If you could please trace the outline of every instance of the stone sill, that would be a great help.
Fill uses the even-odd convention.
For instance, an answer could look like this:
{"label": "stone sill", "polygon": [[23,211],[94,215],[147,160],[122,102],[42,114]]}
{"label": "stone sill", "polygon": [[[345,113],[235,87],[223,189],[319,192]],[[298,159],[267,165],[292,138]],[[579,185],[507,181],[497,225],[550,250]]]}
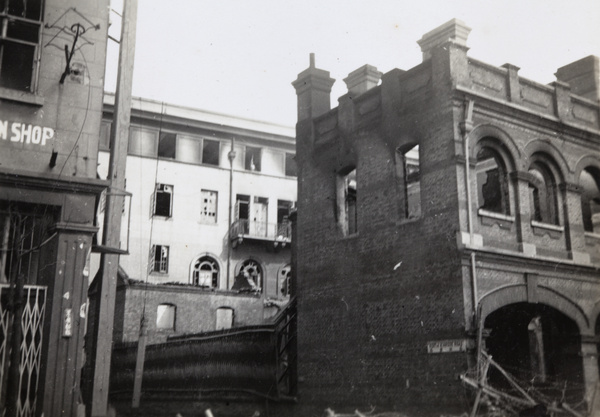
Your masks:
{"label": "stone sill", "polygon": [[483,209],[479,209],[478,214],[481,218],[481,224],[488,226],[492,226],[496,224],[501,228],[505,229],[510,230],[515,221],[515,217],[499,213],[488,211]]}
{"label": "stone sill", "polygon": [[596,233],[588,232],[584,232],[584,234],[586,245],[593,246],[597,245],[595,244],[600,244],[600,234]]}
{"label": "stone sill", "polygon": [[0,87],[0,99],[7,100],[37,106],[44,106],[44,97],[29,92]]}
{"label": "stone sill", "polygon": [[561,238],[564,232],[564,228],[565,227],[546,223],[544,223],[532,220],[531,225],[534,235],[538,236],[542,236],[547,235],[553,239],[557,239]]}

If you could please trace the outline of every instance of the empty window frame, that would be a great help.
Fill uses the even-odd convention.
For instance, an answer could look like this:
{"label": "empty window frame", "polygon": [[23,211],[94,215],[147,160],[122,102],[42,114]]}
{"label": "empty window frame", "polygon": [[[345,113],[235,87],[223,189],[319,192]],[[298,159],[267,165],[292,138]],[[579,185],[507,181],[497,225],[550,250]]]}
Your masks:
{"label": "empty window frame", "polygon": [[156,157],[157,156],[158,136],[158,132],[154,130],[132,126],[129,131],[128,153],[132,155]]}
{"label": "empty window frame", "polygon": [[479,208],[485,210],[492,212],[509,215],[510,213],[509,194],[507,174],[504,162],[500,156],[491,148],[484,147],[478,152],[476,165],[475,169],[477,181]]}
{"label": "empty window frame", "polygon": [[349,172],[346,170],[340,172],[337,177],[337,193],[336,197],[337,213],[338,222],[344,235],[351,235],[358,232],[357,190],[356,169],[351,168]]}
{"label": "empty window frame", "polygon": [[176,153],[176,149],[177,137],[176,133],[160,132],[159,136],[158,149],[158,156],[164,158],[175,159]]}
{"label": "empty window frame", "polygon": [[581,198],[582,216],[584,231],[592,233],[600,234],[600,169],[593,167],[589,167],[582,170],[579,181],[579,184],[582,190]]}
{"label": "empty window frame", "polygon": [[220,146],[220,142],[215,140],[203,139],[202,156],[202,163],[205,164],[217,166],[219,165]]}
{"label": "empty window frame", "polygon": [[40,49],[43,15],[43,0],[2,0],[0,4],[0,86],[27,92],[35,92],[36,88],[38,67],[40,60]]}
{"label": "empty window frame", "polygon": [[159,330],[175,330],[176,316],[176,306],[171,304],[159,304],[157,308],[156,327]]}
{"label": "empty window frame", "polygon": [[536,161],[531,166],[528,173],[531,174],[529,187],[530,191],[530,198],[531,220],[549,224],[559,225],[558,204],[558,199],[556,183],[553,175],[548,167],[542,163]]}
{"label": "empty window frame", "polygon": [[403,198],[403,211],[404,217],[408,219],[421,217],[421,174],[419,145],[413,145],[408,147],[398,148],[396,152],[396,169],[397,175],[400,185]]}
{"label": "empty window frame", "polygon": [[202,223],[217,223],[218,191],[201,190],[201,211],[200,215]]}
{"label": "empty window frame", "polygon": [[256,260],[252,259],[246,259],[240,266],[240,270],[238,275],[242,276],[246,280],[245,284],[250,287],[251,290],[257,292],[261,292],[263,288],[263,270],[260,264]]}
{"label": "empty window frame", "polygon": [[194,285],[206,288],[219,288],[219,265],[217,261],[211,257],[207,256],[203,256],[195,260],[192,273],[192,283]]}
{"label": "empty window frame", "polygon": [[277,237],[286,238],[291,238],[291,223],[289,217],[291,210],[294,204],[292,201],[278,200],[277,203]]}
{"label": "empty window frame", "polygon": [[286,153],[285,156],[285,175],[288,176],[296,177],[297,175],[297,166],[295,158],[295,155],[290,153]]}
{"label": "empty window frame", "polygon": [[150,272],[155,273],[167,274],[169,265],[169,256],[170,250],[169,246],[161,245],[153,245],[151,251],[151,265]]}
{"label": "empty window frame", "polygon": [[246,146],[245,151],[245,170],[260,172],[261,170],[261,148],[255,147]]}
{"label": "empty window frame", "polygon": [[153,216],[172,217],[173,192],[173,186],[165,184],[156,184],[154,196],[153,209]]}
{"label": "empty window frame", "polygon": [[283,297],[289,297],[291,293],[291,265],[288,264],[282,268],[279,272],[279,295]]}
{"label": "empty window frame", "polygon": [[175,157],[178,161],[191,163],[198,164],[202,162],[202,139],[179,134],[177,135],[176,152]]}

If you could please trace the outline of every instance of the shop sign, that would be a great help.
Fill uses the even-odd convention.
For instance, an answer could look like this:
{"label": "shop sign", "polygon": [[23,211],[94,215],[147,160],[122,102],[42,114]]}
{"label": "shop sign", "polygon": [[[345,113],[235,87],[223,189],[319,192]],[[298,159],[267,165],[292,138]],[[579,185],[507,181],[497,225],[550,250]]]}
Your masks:
{"label": "shop sign", "polygon": [[55,131],[51,128],[26,123],[6,121],[0,120],[0,140],[10,142],[32,144],[41,146],[45,146],[48,141],[54,138]]}

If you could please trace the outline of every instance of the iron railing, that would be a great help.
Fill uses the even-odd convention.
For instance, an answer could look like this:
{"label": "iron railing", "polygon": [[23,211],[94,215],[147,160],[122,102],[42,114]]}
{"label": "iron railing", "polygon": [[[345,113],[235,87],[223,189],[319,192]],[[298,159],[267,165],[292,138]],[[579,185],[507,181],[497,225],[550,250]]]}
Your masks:
{"label": "iron railing", "polygon": [[230,226],[230,239],[232,240],[248,238],[253,239],[268,240],[277,242],[290,243],[292,235],[290,222],[276,223],[253,221],[246,219],[238,219]]}

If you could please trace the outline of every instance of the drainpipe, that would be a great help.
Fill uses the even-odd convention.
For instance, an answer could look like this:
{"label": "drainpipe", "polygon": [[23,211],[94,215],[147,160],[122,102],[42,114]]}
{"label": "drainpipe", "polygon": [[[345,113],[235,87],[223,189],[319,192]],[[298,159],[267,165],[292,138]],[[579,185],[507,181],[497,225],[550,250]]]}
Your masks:
{"label": "drainpipe", "polygon": [[[465,171],[466,205],[467,203],[467,222],[469,237],[469,244],[472,245],[474,232],[471,195],[470,172],[470,152],[469,135],[473,128],[473,115],[474,101],[470,99],[466,101],[465,120],[461,123],[461,127],[464,139]],[[476,268],[476,255],[472,249],[470,256],[470,260],[472,288],[473,293],[472,297],[473,309],[473,315],[474,323],[477,323],[478,309],[478,294]],[[478,325],[478,349],[481,343],[482,331],[481,325]]]}
{"label": "drainpipe", "polygon": [[229,183],[229,212],[228,216],[227,257],[227,290],[231,289],[230,288],[230,275],[231,253],[231,238],[232,216],[232,200],[233,168],[233,162],[237,153],[234,150],[234,137],[231,140],[231,149],[228,154],[229,164],[230,162]]}

